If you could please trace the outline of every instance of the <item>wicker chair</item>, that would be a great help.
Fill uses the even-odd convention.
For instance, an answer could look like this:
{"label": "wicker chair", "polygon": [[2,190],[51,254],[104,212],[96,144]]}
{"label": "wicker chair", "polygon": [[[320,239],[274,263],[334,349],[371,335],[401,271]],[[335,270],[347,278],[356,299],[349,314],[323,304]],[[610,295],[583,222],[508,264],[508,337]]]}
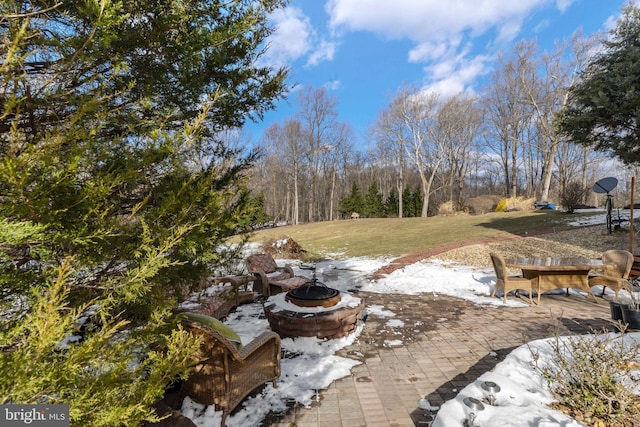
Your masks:
{"label": "wicker chair", "polygon": [[280,359],[281,355],[280,338],[277,334],[271,331],[265,331],[248,344],[238,349],[235,344],[225,338],[218,332],[200,323],[182,319],[181,323],[186,330],[201,338],[202,342],[194,369],[182,386],[180,393],[182,399],[187,396],[200,403],[208,405],[215,404],[217,411],[222,410],[222,425],[225,425],[226,418],[245,397],[255,389],[265,383],[271,381],[275,387],[280,374]]}
{"label": "wicker chair", "polygon": [[593,287],[599,285],[603,286],[602,295],[604,295],[606,287],[611,288],[615,293],[616,300],[621,289],[628,289],[628,280],[632,266],[634,261],[634,257],[632,253],[624,250],[607,250],[602,255],[602,261],[606,264],[604,270],[604,275],[600,276],[595,276],[589,277],[589,286]]}
{"label": "wicker chair", "polygon": [[290,266],[278,267],[275,261],[271,255],[266,253],[249,255],[246,260],[248,271],[255,275],[254,287],[254,291],[259,292],[264,296],[268,297],[274,294],[290,290],[298,287],[309,281],[307,277],[295,276],[293,271]]}
{"label": "wicker chair", "polygon": [[505,262],[502,256],[496,253],[490,253],[490,255],[496,275],[497,282],[491,295],[493,297],[498,289],[503,289],[503,301],[505,304],[507,295],[510,291],[517,290],[528,290],[530,303],[531,305],[533,303],[532,296],[533,290],[536,283],[536,279],[527,279],[520,276],[510,276],[507,274],[507,270]]}

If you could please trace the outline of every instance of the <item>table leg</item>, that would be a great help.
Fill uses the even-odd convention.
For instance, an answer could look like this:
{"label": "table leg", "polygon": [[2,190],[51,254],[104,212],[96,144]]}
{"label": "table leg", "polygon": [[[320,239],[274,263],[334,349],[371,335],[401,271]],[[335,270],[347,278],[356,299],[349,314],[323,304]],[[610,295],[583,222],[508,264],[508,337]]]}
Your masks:
{"label": "table leg", "polygon": [[[540,287],[540,272],[536,270],[530,270],[522,269],[523,278],[530,279],[535,279],[534,282],[534,289],[536,290],[537,296],[537,305],[540,305],[541,290]],[[532,290],[529,292],[533,292],[533,288]]]}
{"label": "table leg", "polygon": [[538,297],[538,305],[540,302],[540,295],[545,292],[555,289],[562,288],[566,288],[568,293],[568,288],[573,288],[582,289],[592,296],[595,302],[598,303],[588,284],[588,274],[590,270],[577,270],[565,271],[567,270],[551,271],[527,270],[523,269],[523,277],[530,279],[534,278],[538,279],[537,287]]}

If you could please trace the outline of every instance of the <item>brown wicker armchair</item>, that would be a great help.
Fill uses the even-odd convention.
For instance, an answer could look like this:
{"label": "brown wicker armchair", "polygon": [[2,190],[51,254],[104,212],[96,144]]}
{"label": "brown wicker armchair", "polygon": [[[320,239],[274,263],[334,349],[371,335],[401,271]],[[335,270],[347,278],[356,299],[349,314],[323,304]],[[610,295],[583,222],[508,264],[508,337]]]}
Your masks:
{"label": "brown wicker armchair", "polygon": [[605,264],[604,275],[600,276],[595,276],[589,277],[589,287],[599,285],[603,286],[602,295],[604,295],[606,287],[610,288],[614,291],[616,300],[621,289],[628,289],[628,280],[634,260],[634,256],[631,252],[623,250],[607,250],[602,255],[602,260]]}
{"label": "brown wicker armchair", "polygon": [[[506,303],[506,298],[508,293],[513,290],[526,290],[529,294],[530,305],[533,303],[532,296],[533,290],[536,283],[536,279],[527,279],[520,276],[509,276],[507,270],[505,262],[502,256],[496,253],[490,253],[490,255],[495,272],[497,281],[495,286],[491,295],[493,297],[498,289],[503,289],[503,303]],[[538,304],[539,302],[539,293],[538,295]]]}
{"label": "brown wicker armchair", "polygon": [[182,318],[181,323],[186,330],[201,338],[202,342],[197,358],[196,366],[182,386],[180,393],[182,399],[187,396],[200,403],[208,405],[215,404],[217,410],[223,410],[222,425],[225,425],[226,418],[245,397],[255,389],[265,383],[272,381],[274,388],[281,372],[280,361],[281,354],[280,337],[275,332],[265,331],[248,344],[238,349],[235,344],[224,337],[218,332],[200,323]]}
{"label": "brown wicker armchair", "polygon": [[275,261],[271,255],[266,253],[249,255],[246,260],[248,271],[255,275],[254,288],[254,292],[260,292],[263,296],[268,297],[274,294],[293,289],[298,287],[309,281],[309,279],[301,276],[295,276],[293,271],[290,266],[278,267]]}

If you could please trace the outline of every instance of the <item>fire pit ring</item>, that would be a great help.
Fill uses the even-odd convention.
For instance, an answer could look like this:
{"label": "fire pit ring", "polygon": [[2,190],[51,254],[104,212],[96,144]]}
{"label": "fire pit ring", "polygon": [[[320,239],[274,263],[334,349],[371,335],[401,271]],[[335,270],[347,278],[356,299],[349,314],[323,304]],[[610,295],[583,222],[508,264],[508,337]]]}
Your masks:
{"label": "fire pit ring", "polygon": [[324,286],[308,283],[292,290],[286,293],[285,298],[286,301],[300,307],[330,307],[340,303],[340,293],[338,290]]}
{"label": "fire pit ring", "polygon": [[283,338],[306,337],[316,337],[322,339],[332,339],[344,337],[355,332],[362,318],[364,309],[364,300],[349,293],[337,291],[338,302],[334,306],[326,307],[319,305],[313,307],[299,306],[287,300],[287,296],[283,293],[272,295],[264,304],[264,312],[271,329]]}

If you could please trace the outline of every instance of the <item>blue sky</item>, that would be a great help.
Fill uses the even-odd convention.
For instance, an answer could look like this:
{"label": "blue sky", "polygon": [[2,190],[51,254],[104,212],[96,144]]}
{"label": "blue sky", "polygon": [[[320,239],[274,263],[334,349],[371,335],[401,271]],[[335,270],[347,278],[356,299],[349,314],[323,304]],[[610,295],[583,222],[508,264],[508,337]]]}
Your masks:
{"label": "blue sky", "polygon": [[[493,69],[498,53],[508,54],[516,41],[536,39],[542,50],[552,50],[554,42],[569,38],[579,27],[587,34],[611,29],[625,0],[292,0],[287,8],[276,12],[272,17],[277,29],[270,40],[270,47],[262,60],[272,65],[287,65],[290,69],[289,82],[301,87],[310,85],[316,88],[325,87],[338,98],[339,119],[352,124],[358,145],[366,145],[365,133],[380,110],[386,106],[399,88],[410,85],[437,92],[444,98],[463,91],[478,92]],[[296,109],[296,89],[259,123],[249,123],[245,129],[252,142],[258,142],[264,131],[272,124],[294,116]]]}

